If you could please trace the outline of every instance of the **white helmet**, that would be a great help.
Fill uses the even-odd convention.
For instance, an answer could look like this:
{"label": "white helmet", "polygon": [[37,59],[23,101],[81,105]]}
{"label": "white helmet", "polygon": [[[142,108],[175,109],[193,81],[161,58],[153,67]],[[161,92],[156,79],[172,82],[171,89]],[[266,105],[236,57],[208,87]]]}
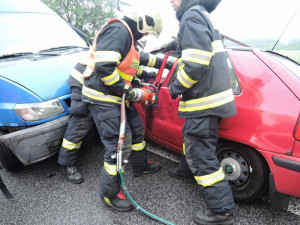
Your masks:
{"label": "white helmet", "polygon": [[[147,12],[147,6],[140,1],[124,0],[118,0],[118,10],[123,13],[123,15],[131,19],[137,23],[137,28],[140,33],[152,33],[158,36],[161,31],[163,26],[162,19],[158,11],[152,10],[148,10]],[[141,5],[137,5],[137,2],[141,3],[139,4]]]}
{"label": "white helmet", "polygon": [[163,28],[162,19],[159,13],[157,12],[153,12],[145,13],[139,12],[137,13],[137,17],[136,19],[138,31],[142,33],[148,33],[146,32],[153,33],[158,36],[162,29]]}

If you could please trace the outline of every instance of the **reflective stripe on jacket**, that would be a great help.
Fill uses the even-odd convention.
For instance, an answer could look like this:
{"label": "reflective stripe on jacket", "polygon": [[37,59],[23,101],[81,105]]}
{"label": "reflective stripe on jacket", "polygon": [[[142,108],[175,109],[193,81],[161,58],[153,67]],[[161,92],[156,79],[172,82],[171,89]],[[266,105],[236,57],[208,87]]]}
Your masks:
{"label": "reflective stripe on jacket", "polygon": [[171,91],[177,95],[182,95],[178,111],[178,116],[186,118],[200,117],[210,115],[222,117],[230,117],[236,114],[235,104],[230,82],[229,73],[225,51],[219,32],[213,28],[213,26],[204,7],[198,5],[192,7],[185,12],[180,21],[180,28],[177,39],[179,44],[178,49],[180,57],[178,60],[178,69],[175,80],[171,86]]}
{"label": "reflective stripe on jacket", "polygon": [[89,70],[86,63],[82,62],[78,62],[71,72],[71,73],[67,82],[67,83],[70,87],[75,86],[80,88],[81,90],[84,82],[84,76],[85,72],[87,74]]}

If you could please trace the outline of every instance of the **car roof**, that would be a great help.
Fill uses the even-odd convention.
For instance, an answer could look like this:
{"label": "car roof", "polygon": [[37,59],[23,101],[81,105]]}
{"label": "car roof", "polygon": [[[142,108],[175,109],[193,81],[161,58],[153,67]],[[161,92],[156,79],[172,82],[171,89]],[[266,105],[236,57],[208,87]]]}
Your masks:
{"label": "car roof", "polygon": [[22,12],[29,13],[37,13],[52,14],[56,14],[55,12],[50,9],[45,5],[38,0],[0,0],[0,13],[18,13]]}

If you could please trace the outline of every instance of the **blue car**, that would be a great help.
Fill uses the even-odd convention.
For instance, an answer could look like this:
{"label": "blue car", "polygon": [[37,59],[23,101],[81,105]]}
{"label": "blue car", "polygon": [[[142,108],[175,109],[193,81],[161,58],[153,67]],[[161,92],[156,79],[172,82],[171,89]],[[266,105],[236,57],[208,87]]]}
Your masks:
{"label": "blue car", "polygon": [[90,44],[79,31],[71,27],[68,23],[39,1],[9,0],[0,0],[0,28],[1,32],[0,39],[0,161],[5,170],[12,170],[41,161],[57,153],[61,145],[62,139],[68,123],[70,102],[70,89],[66,82],[73,68],[79,59],[85,56],[88,52]]}

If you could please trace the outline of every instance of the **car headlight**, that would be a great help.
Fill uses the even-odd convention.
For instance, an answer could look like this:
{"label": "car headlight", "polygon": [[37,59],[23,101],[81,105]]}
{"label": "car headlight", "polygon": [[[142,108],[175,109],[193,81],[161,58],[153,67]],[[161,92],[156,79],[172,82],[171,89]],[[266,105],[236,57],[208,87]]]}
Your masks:
{"label": "car headlight", "polygon": [[60,114],[64,112],[65,111],[63,107],[58,99],[54,99],[48,101],[36,103],[18,104],[17,103],[14,109],[15,111],[23,120],[28,121],[36,121],[46,119]]}

